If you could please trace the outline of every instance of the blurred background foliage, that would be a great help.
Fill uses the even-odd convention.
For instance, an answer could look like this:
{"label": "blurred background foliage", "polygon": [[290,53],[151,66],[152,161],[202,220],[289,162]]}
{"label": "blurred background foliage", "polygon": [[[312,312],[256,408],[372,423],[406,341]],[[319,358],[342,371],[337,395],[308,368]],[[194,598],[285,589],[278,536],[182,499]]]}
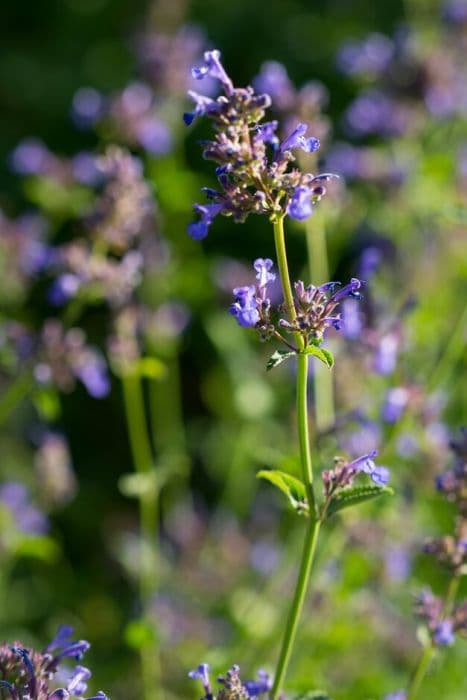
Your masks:
{"label": "blurred background foliage", "polygon": [[[442,592],[447,575],[419,550],[424,537],[452,530],[453,512],[433,490],[434,476],[450,464],[449,440],[467,420],[465,377],[466,222],[467,160],[467,109],[443,119],[429,110],[416,90],[431,54],[447,54],[467,29],[442,25],[442,5],[426,0],[400,2],[271,0],[267,3],[166,0],[158,2],[111,0],[38,0],[34,4],[3,0],[0,10],[0,208],[11,220],[25,211],[40,211],[48,218],[52,241],[66,240],[93,195],[86,190],[11,173],[11,154],[21,140],[35,136],[64,159],[84,149],[100,151],[119,138],[109,126],[80,131],[70,117],[73,97],[83,85],[114,95],[141,76],[135,51],[143,28],[170,35],[188,23],[200,27],[207,46],[218,47],[235,84],[249,84],[267,59],[282,62],[296,87],[314,79],[323,82],[330,96],[324,110],[332,129],[323,142],[323,165],[336,163],[335,144],[345,141],[376,154],[370,175],[355,174],[333,190],[310,225],[326,229],[331,280],[356,275],[365,249],[377,249],[381,258],[363,303],[374,330],[365,343],[332,337],[329,342],[336,356],[335,380],[338,430],[315,431],[318,468],[328,468],[335,454],[360,454],[378,445],[382,462],[391,468],[396,497],[353,511],[332,526],[323,540],[306,616],[291,668],[291,689],[326,688],[335,700],[373,700],[404,685],[419,653],[412,607],[414,596],[426,584]],[[183,302],[192,316],[184,331],[168,340],[158,340],[148,354],[169,370],[159,376],[157,363],[145,378],[146,404],[153,403],[153,440],[162,473],[168,475],[161,496],[158,590],[150,604],[162,645],[162,674],[168,698],[198,697],[185,672],[206,659],[219,673],[236,661],[252,677],[258,665],[273,669],[303,526],[268,485],[258,482],[254,472],[266,466],[297,470],[291,373],[285,366],[266,376],[264,366],[270,352],[229,318],[230,288],[248,278],[251,259],[274,255],[268,222],[251,217],[242,227],[219,219],[202,245],[191,242],[185,231],[201,186],[214,183],[211,167],[202,161],[197,141],[207,133],[205,123],[184,131],[181,114],[189,105],[178,95],[173,102],[181,111],[168,114],[176,145],[165,155],[155,155],[129,144],[144,160],[146,177],[156,198],[158,228],[173,250],[169,264],[144,280],[139,298],[151,307],[168,300]],[[141,698],[138,651],[149,631],[137,622],[136,581],[138,577],[137,501],[129,497],[137,486],[127,479],[132,467],[119,378],[113,377],[110,395],[97,401],[83,389],[22,400],[2,425],[1,480],[23,482],[51,521],[48,534],[26,536],[16,532],[5,511],[0,522],[0,637],[42,645],[60,622],[71,622],[91,642],[94,683],[114,698]],[[408,31],[421,69],[413,84],[398,86],[403,100],[414,100],[410,121],[399,133],[348,133],[345,114],[355,98],[382,77],[344,75],[335,59],[342,44],[377,32],[393,38]],[[38,465],[37,451],[44,424],[66,436],[75,482],[67,499],[51,504]],[[459,640],[454,648],[440,652],[423,699],[460,700],[467,693],[465,640]],[[31,293],[2,298],[2,317],[28,320],[36,328],[49,313],[44,287],[38,282]],[[86,306],[78,321],[94,344],[105,350],[110,327],[105,303]],[[290,222],[288,238],[294,276],[308,278],[306,236],[302,227]],[[380,339],[394,331],[398,339],[397,367],[383,374],[372,371]],[[383,420],[389,390],[403,387],[405,406],[395,420]],[[384,171],[392,162],[404,173],[399,180]],[[5,393],[13,377],[7,370],[1,381]],[[349,155],[356,172],[357,151]],[[466,83],[465,65],[457,80]]]}

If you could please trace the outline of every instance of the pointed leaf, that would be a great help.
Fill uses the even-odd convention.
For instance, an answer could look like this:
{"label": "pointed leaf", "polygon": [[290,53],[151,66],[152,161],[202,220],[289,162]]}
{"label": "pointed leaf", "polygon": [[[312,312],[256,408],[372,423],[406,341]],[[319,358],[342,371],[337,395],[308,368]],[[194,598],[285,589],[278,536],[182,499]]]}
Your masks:
{"label": "pointed leaf", "polygon": [[271,370],[289,358],[295,355],[296,353],[292,351],[276,350],[273,354],[269,359],[266,366],[266,370]]}
{"label": "pointed leaf", "polygon": [[325,364],[329,368],[327,369],[332,369],[334,362],[334,358],[331,352],[325,348],[319,347],[315,345],[311,345],[306,347],[303,351],[305,354],[310,355],[315,357]]}
{"label": "pointed leaf", "polygon": [[304,484],[299,479],[279,470],[263,470],[257,473],[257,477],[265,479],[274,485],[285,494],[293,507],[299,512],[308,512],[308,505],[306,497],[306,490]]}
{"label": "pointed leaf", "polygon": [[335,495],[331,501],[327,511],[327,516],[329,517],[342,509],[356,505],[373,499],[383,495],[393,495],[394,493],[393,489],[387,486],[381,487],[374,485],[364,485],[346,489]]}

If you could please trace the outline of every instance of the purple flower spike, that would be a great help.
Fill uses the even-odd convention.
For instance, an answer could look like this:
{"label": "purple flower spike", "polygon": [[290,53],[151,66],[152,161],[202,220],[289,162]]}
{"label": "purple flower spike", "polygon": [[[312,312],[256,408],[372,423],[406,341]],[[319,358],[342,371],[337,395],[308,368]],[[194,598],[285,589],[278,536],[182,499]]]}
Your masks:
{"label": "purple flower spike", "polygon": [[298,186],[295,190],[291,199],[287,207],[287,214],[292,218],[300,221],[305,220],[313,213],[313,207],[311,202],[312,192],[307,186]]}
{"label": "purple flower spike", "polygon": [[196,669],[189,672],[188,674],[189,678],[201,680],[203,687],[207,696],[211,694],[211,686],[209,676],[209,672],[210,668],[207,663],[201,663]]}
{"label": "purple flower spike", "polygon": [[455,637],[453,629],[453,625],[451,620],[444,620],[439,623],[433,635],[433,639],[436,644],[440,646],[449,646],[453,645],[455,641]]}
{"label": "purple flower spike", "polygon": [[66,689],[62,688],[58,688],[60,689],[55,690],[52,694],[48,696],[48,700],[65,700],[69,697],[69,693]]}
{"label": "purple flower spike", "polygon": [[361,299],[361,295],[359,291],[363,283],[359,279],[355,278],[351,278],[350,283],[339,290],[332,296],[333,301],[339,301],[344,298],[349,296],[357,299]]}
{"label": "purple flower spike", "polygon": [[205,64],[200,67],[194,67],[192,70],[192,74],[195,79],[201,80],[207,76],[219,80],[222,84],[227,95],[232,95],[233,91],[233,85],[231,80],[227,74],[220,60],[221,54],[219,50],[212,50],[204,53]]}
{"label": "purple flower spike", "polygon": [[276,275],[270,271],[273,266],[273,261],[270,259],[265,259],[259,258],[254,261],[253,266],[257,273],[256,278],[258,281],[258,287],[265,287],[268,283],[273,281],[276,279]]}
{"label": "purple flower spike", "polygon": [[320,141],[314,137],[305,138],[305,134],[308,129],[308,125],[305,123],[300,123],[289,136],[284,139],[280,146],[281,153],[282,152],[296,148],[300,148],[306,152],[311,153],[317,151],[320,146]]}
{"label": "purple flower spike", "polygon": [[240,326],[245,327],[254,327],[260,319],[256,297],[256,290],[254,285],[235,288],[233,291],[235,298],[235,302],[231,305],[229,310],[231,314],[235,316]]}
{"label": "purple flower spike", "polygon": [[223,210],[223,203],[218,203],[214,204],[204,205],[195,204],[194,207],[197,212],[202,216],[200,221],[189,224],[188,229],[188,233],[193,240],[202,240],[207,236],[209,227],[212,223],[215,217]]}

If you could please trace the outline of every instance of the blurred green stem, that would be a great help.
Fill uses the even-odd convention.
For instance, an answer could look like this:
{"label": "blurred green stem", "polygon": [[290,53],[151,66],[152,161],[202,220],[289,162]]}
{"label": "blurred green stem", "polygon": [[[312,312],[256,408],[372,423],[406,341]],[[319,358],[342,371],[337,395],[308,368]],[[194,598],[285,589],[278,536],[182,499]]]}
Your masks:
{"label": "blurred green stem", "polygon": [[[308,389],[308,356],[301,352],[297,352],[297,373],[296,384],[297,406],[297,418],[302,476],[306,489],[310,512],[306,530],[300,566],[295,590],[285,629],[273,685],[270,696],[272,700],[276,699],[283,684],[292,652],[298,626],[302,611],[318,540],[321,523],[316,514],[309,432],[308,405],[307,397]],[[288,271],[283,224],[283,218],[279,217],[274,224],[277,261],[289,317],[292,321],[296,315]],[[303,349],[303,339],[297,334],[300,350]]]}
{"label": "blurred green stem", "polygon": [[[430,644],[425,647],[408,687],[406,700],[414,700],[417,696],[423,681],[430,667],[436,648],[434,644],[430,640]],[[460,582],[460,577],[457,575],[451,579],[446,595],[443,610],[443,620],[450,616],[454,605]]]}
{"label": "blurred green stem", "polygon": [[[317,212],[306,220],[306,236],[310,276],[312,282],[316,287],[329,281],[329,270],[325,230],[322,212]],[[315,424],[318,432],[322,433],[334,426],[335,422],[333,375],[322,363],[315,363],[313,379],[315,402]]]}
{"label": "blurred green stem", "polygon": [[[148,605],[156,590],[157,582],[157,490],[150,485],[145,484],[139,497],[140,521],[140,539],[139,589],[142,621],[151,632],[141,644],[140,651],[142,673],[143,697],[147,700],[156,700],[161,697],[161,675],[158,636],[153,619],[148,617]],[[154,467],[151,446],[148,433],[144,404],[144,399],[140,376],[135,371],[122,375],[123,396],[131,450],[135,470],[140,474],[150,474]]]}
{"label": "blurred green stem", "polygon": [[16,406],[24,397],[33,386],[33,378],[32,374],[29,370],[23,372],[16,378],[10,384],[0,400],[0,425],[2,425]]}

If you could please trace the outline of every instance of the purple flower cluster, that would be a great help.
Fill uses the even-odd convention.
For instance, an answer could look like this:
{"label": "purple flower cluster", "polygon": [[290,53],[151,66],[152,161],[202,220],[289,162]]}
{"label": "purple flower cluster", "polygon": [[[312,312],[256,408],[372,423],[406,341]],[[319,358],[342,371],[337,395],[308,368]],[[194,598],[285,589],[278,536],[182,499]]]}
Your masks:
{"label": "purple flower cluster", "polygon": [[190,125],[198,116],[207,116],[212,120],[215,133],[214,140],[204,142],[204,157],[217,163],[216,171],[220,189],[203,188],[211,203],[204,205],[195,204],[195,211],[201,215],[200,220],[189,225],[188,230],[190,236],[196,240],[204,239],[215,217],[220,214],[233,217],[236,222],[243,222],[251,213],[279,216],[286,214],[300,221],[311,215],[313,203],[320,200],[326,192],[323,184],[335,176],[328,174],[315,176],[309,173],[303,173],[293,165],[295,158],[292,152],[298,149],[308,153],[316,151],[320,144],[316,137],[307,135],[308,125],[299,122],[281,142],[276,134],[278,122],[262,122],[266,109],[272,103],[268,94],[256,94],[252,87],[235,88],[220,60],[220,51],[205,52],[204,64],[191,70],[194,78],[201,80],[208,76],[221,82],[224,94],[215,99],[190,90],[189,94],[195,103],[195,109],[184,116],[185,122]]}
{"label": "purple flower cluster", "polygon": [[[0,644],[0,689],[4,689],[13,700],[64,700],[71,696],[83,699],[83,695],[87,692],[87,682],[91,676],[91,671],[86,667],[78,665],[71,669],[62,664],[66,658],[70,658],[79,661],[89,648],[89,642],[82,640],[74,642],[71,638],[74,629],[66,625],[62,625],[59,629],[56,636],[44,651],[40,652],[32,649],[26,648],[18,642],[11,645],[5,644]],[[97,694],[86,700],[107,700],[107,696],[100,690]],[[62,682],[66,678],[66,685],[59,686],[58,680]]]}
{"label": "purple flower cluster", "polygon": [[213,694],[212,688],[209,676],[209,665],[206,663],[202,663],[194,670],[189,672],[189,678],[201,680],[205,694],[203,700],[234,700],[248,700],[251,698],[260,698],[270,691],[272,684],[271,678],[268,673],[262,670],[258,671],[257,678],[258,679],[242,682],[239,675],[240,669],[238,665],[233,665],[224,676],[219,676],[217,679],[222,687],[218,695]]}
{"label": "purple flower cluster", "polygon": [[362,473],[367,474],[375,485],[382,487],[388,484],[390,477],[390,472],[386,467],[376,465],[374,459],[378,452],[375,450],[370,453],[362,456],[350,462],[339,459],[335,467],[331,470],[324,471],[322,475],[324,487],[325,500],[329,500],[335,493],[352,485],[355,476]]}

